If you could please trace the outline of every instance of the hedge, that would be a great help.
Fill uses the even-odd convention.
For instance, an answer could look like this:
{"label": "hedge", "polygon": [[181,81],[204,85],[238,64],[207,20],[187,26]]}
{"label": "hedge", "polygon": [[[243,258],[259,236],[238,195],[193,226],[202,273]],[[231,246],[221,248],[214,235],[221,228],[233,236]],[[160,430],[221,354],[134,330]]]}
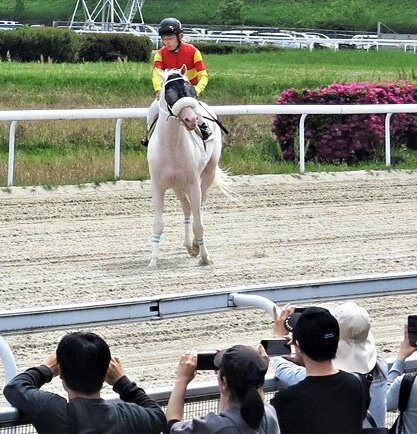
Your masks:
{"label": "hedge", "polygon": [[[306,152],[306,160],[325,163],[346,161],[350,163],[373,159],[379,160],[383,158],[385,139],[385,114],[368,114],[356,115],[307,115],[305,126]],[[292,89],[285,90],[277,99],[278,104],[415,104],[417,100],[417,89],[413,84],[405,81],[374,83],[370,82],[352,83],[334,83],[323,88],[313,89],[306,89],[299,91]],[[296,141],[300,115],[274,115],[272,130],[281,149],[282,155],[285,160],[294,160],[296,156]],[[417,115],[400,113],[392,115],[391,122],[391,139],[394,146],[402,145],[411,148],[416,148]]]}
{"label": "hedge", "polygon": [[152,43],[148,37],[140,37],[130,34],[104,34],[100,33],[88,34],[79,34],[66,29],[49,27],[35,28],[25,26],[12,30],[6,30],[0,31],[0,59],[5,60],[28,61],[74,62],[81,61],[112,61],[122,59],[148,62],[152,51]]}

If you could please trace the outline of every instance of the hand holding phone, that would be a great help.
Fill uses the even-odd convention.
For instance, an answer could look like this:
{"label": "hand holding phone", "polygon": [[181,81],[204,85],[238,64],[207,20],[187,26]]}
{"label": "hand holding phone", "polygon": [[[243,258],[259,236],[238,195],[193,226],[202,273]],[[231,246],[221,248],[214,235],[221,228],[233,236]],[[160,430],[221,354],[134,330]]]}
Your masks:
{"label": "hand holding phone", "polygon": [[417,315],[409,315],[408,318],[407,328],[408,332],[409,342],[411,346],[416,347],[417,345]]}
{"label": "hand holding phone", "polygon": [[261,344],[264,348],[268,356],[288,355],[291,354],[291,348],[286,339],[282,338],[277,338],[275,339],[269,339],[261,340]]}

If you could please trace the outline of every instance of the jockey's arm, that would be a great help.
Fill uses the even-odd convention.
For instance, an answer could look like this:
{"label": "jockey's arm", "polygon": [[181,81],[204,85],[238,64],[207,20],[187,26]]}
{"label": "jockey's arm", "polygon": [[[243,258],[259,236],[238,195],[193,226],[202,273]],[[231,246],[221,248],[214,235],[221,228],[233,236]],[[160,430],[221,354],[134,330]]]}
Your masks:
{"label": "jockey's arm", "polygon": [[156,69],[158,68],[154,68],[152,74],[152,82],[154,90],[155,93],[160,92],[162,88],[163,81],[160,74],[163,71]]}
{"label": "jockey's arm", "polygon": [[208,81],[208,77],[207,70],[203,70],[197,72],[198,83],[195,85],[195,89],[197,93],[197,95],[200,95],[204,90],[207,85]]}
{"label": "jockey's arm", "polygon": [[196,48],[193,58],[194,67],[196,72],[197,82],[195,89],[198,96],[202,93],[207,85],[208,81],[208,75],[205,63],[203,59],[200,51]]}

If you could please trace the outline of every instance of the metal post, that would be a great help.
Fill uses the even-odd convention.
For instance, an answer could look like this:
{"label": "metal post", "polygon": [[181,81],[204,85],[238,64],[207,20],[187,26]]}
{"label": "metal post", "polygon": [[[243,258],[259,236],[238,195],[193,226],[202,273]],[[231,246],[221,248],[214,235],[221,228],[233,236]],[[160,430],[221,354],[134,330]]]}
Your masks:
{"label": "metal post", "polygon": [[8,168],[7,187],[9,187],[13,186],[14,165],[15,143],[15,135],[17,123],[17,121],[12,121],[10,126],[9,135],[9,149],[8,164]]}
{"label": "metal post", "polygon": [[390,140],[390,121],[392,114],[393,113],[388,113],[386,114],[385,123],[385,148],[386,166],[390,166],[391,164]]}
{"label": "metal post", "polygon": [[300,169],[300,173],[304,173],[305,171],[305,120],[307,116],[307,114],[302,114],[300,119],[299,126],[299,151]]}
{"label": "metal post", "polygon": [[115,179],[121,178],[120,177],[120,172],[121,150],[121,124],[122,126],[123,119],[119,118],[116,122],[115,133],[115,145],[114,166],[114,175]]}
{"label": "metal post", "polygon": [[281,309],[271,300],[265,297],[256,295],[249,295],[236,293],[232,293],[230,296],[231,301],[238,307],[246,306],[250,306],[257,307],[264,310],[268,313],[274,318],[273,308],[275,308],[278,314],[281,312]]}

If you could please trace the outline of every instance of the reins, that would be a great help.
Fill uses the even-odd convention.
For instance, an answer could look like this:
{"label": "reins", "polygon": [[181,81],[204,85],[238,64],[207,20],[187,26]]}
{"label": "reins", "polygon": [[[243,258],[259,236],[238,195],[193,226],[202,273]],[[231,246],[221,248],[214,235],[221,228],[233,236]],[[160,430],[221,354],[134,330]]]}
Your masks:
{"label": "reins", "polygon": [[210,115],[208,116],[201,116],[205,119],[210,120],[216,123],[221,129],[225,134],[229,134],[229,130],[216,118],[212,115],[211,114],[201,102],[198,102],[201,107]]}

